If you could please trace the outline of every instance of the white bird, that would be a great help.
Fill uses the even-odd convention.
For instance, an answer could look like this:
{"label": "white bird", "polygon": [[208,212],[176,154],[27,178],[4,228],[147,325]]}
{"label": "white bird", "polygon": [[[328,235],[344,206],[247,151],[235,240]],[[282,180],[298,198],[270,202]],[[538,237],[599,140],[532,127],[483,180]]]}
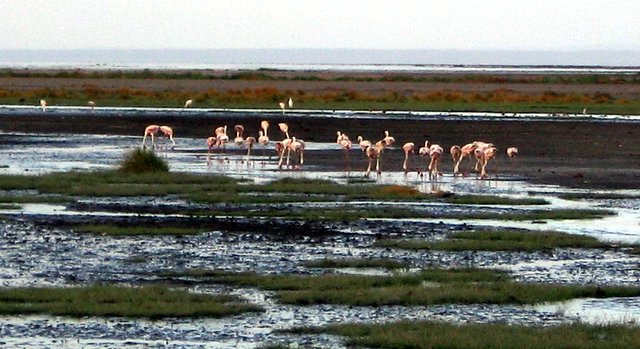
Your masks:
{"label": "white bird", "polygon": [[190,99],[186,101],[184,105],[184,108],[187,108],[192,106],[193,102],[194,101]]}
{"label": "white bird", "polygon": [[47,104],[46,100],[42,99],[40,101],[40,105],[42,109],[43,113],[45,111]]}

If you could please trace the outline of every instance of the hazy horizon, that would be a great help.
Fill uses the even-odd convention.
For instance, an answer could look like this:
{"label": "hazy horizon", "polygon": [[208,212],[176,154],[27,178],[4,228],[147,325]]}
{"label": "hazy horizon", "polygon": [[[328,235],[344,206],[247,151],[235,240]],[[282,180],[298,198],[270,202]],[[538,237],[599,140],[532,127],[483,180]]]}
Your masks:
{"label": "hazy horizon", "polygon": [[583,50],[446,50],[406,49],[372,49],[304,48],[278,49],[271,49],[0,49],[0,63],[5,66],[45,65],[54,63],[71,65],[75,64],[88,65],[94,64],[115,65],[186,65],[229,64],[286,64],[299,65],[303,64],[382,65],[495,65],[572,66],[601,66],[634,67],[640,66],[640,51],[632,50],[601,50],[597,49]]}

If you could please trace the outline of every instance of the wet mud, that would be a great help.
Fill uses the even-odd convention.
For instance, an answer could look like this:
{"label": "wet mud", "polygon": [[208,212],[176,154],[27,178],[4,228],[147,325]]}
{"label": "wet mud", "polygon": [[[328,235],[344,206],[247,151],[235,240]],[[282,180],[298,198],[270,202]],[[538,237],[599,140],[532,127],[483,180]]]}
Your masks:
{"label": "wet mud", "polygon": [[[227,175],[260,182],[286,177],[325,178],[341,182],[362,178],[367,162],[358,148],[350,152],[351,173],[345,172],[343,153],[335,143],[335,130],[347,131],[353,140],[360,133],[372,139],[388,128],[400,143],[428,138],[443,144],[460,144],[476,139],[491,140],[501,147],[518,146],[523,154],[512,163],[503,155],[494,162],[489,179],[452,176],[446,163],[443,178],[432,183],[411,172],[406,176],[400,171],[403,154],[398,145],[386,152],[383,175],[369,179],[383,184],[407,184],[426,192],[438,190],[464,193],[546,198],[550,208],[606,208],[619,212],[616,217],[598,220],[539,223],[525,222],[422,219],[372,219],[353,222],[300,222],[295,220],[230,217],[196,217],[188,215],[208,206],[188,204],[174,198],[84,198],[73,204],[24,204],[20,209],[0,211],[0,287],[35,286],[66,286],[106,281],[131,285],[164,281],[159,272],[197,268],[266,273],[318,274],[328,271],[304,266],[304,262],[327,258],[384,258],[406,262],[414,268],[470,266],[505,269],[521,282],[635,285],[640,279],[639,258],[623,250],[558,249],[538,252],[478,252],[410,251],[372,247],[380,238],[417,238],[437,240],[454,231],[483,228],[489,226],[551,229],[595,236],[604,240],[640,241],[640,205],[638,152],[629,138],[640,133],[640,125],[632,123],[514,122],[481,121],[349,120],[269,116],[273,124],[284,120],[302,138],[308,139],[306,162],[302,170],[279,170],[271,150],[256,148],[254,160],[247,162],[242,148],[217,149],[208,165],[203,137],[216,125],[240,123],[256,134],[259,118],[230,116],[181,119],[171,115],[152,122],[172,123],[178,134],[176,149],[157,150],[169,163],[172,171]],[[182,282],[195,292],[230,292],[265,308],[266,312],[219,319],[145,321],[113,318],[73,318],[45,316],[0,316],[0,343],[7,346],[54,347],[169,347],[184,348],[255,347],[273,342],[325,347],[344,347],[339,338],[328,336],[297,336],[278,332],[291,327],[353,321],[379,322],[406,319],[442,320],[456,323],[493,322],[532,325],[547,325],[607,318],[607,309],[625,319],[640,319],[637,299],[579,300],[568,305],[512,306],[475,305],[463,306],[397,307],[295,306],[278,304],[270,292],[216,285],[190,284]],[[95,117],[3,117],[0,138],[0,173],[38,174],[53,171],[91,170],[115,167],[126,151],[140,146],[144,127],[152,118],[124,116],[109,122]],[[75,232],[74,227],[83,224],[112,224],[122,226],[171,226],[195,228],[199,234],[175,236],[108,236]],[[479,209],[489,212],[526,211],[540,207],[478,206],[402,203],[427,212],[462,212]],[[629,194],[626,200],[595,199],[572,201],[559,198],[562,193],[590,193]],[[363,208],[384,209],[387,204],[380,202],[354,202]],[[339,272],[380,274],[385,270],[335,270]],[[576,138],[567,145],[567,133]],[[614,150],[599,145],[615,144]]]}

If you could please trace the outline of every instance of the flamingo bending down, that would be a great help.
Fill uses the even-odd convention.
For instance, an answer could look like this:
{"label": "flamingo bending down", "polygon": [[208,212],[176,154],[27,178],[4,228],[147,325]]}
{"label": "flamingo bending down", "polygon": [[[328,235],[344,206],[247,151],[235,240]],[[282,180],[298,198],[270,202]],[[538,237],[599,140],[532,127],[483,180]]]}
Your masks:
{"label": "flamingo bending down", "polygon": [[507,156],[511,159],[515,158],[518,154],[518,148],[514,147],[509,147],[506,151]]}
{"label": "flamingo bending down", "polygon": [[430,160],[429,164],[427,168],[429,173],[429,179],[437,179],[437,176],[441,174],[438,169],[438,165],[444,153],[443,149],[440,145],[436,144],[432,144],[426,139],[424,147],[419,148],[419,154],[422,156],[429,156]]}
{"label": "flamingo bending down", "polygon": [[40,105],[42,109],[43,113],[44,111],[45,113],[47,104],[46,100],[42,99],[40,101]]}
{"label": "flamingo bending down", "polygon": [[488,161],[496,157],[497,149],[492,145],[486,145],[477,148],[474,152],[474,154],[477,159],[479,164],[480,164],[479,175],[480,178],[484,178],[487,177],[486,168]]}
{"label": "flamingo bending down", "polygon": [[90,110],[94,110],[94,109],[96,105],[95,101],[90,100],[91,101],[88,101],[87,105],[92,109]]}
{"label": "flamingo bending down", "polygon": [[214,133],[217,140],[217,145],[222,147],[224,151],[226,148],[226,144],[229,140],[229,138],[227,134],[227,126],[225,125],[226,126],[219,127],[214,130]]}
{"label": "flamingo bending down", "polygon": [[184,108],[188,108],[192,106],[193,102],[194,101],[190,99],[186,101],[184,105]]}
{"label": "flamingo bending down", "polygon": [[367,177],[369,176],[374,159],[376,162],[376,171],[379,176],[381,173],[380,161],[381,155],[385,147],[385,142],[379,141],[374,145],[370,145],[366,150],[366,154],[369,159],[369,163],[365,175]]}
{"label": "flamingo bending down", "polygon": [[405,175],[407,173],[409,154],[410,153],[414,153],[415,145],[413,142],[409,142],[404,144],[402,148],[405,154],[405,156],[403,164],[403,170],[405,171]]}
{"label": "flamingo bending down", "polygon": [[171,127],[168,126],[150,125],[145,128],[143,140],[142,147],[145,148],[146,139],[147,135],[151,137],[151,141],[152,149],[155,145],[155,135],[162,132],[165,137],[169,138],[173,145],[175,147],[175,142],[173,138],[173,131]]}
{"label": "flamingo bending down", "polygon": [[295,137],[293,137],[291,142],[289,145],[289,150],[298,155],[298,164],[297,168],[300,169],[304,163],[304,156],[305,144],[303,140],[298,139]]}
{"label": "flamingo bending down", "polygon": [[234,130],[235,128],[236,133],[236,137],[234,139],[234,143],[239,146],[242,146],[244,143],[243,132],[244,134],[244,126],[240,125],[235,125]]}
{"label": "flamingo bending down", "polygon": [[254,137],[250,136],[244,140],[244,143],[247,147],[248,148],[247,153],[247,162],[248,164],[250,159],[251,153],[251,151],[253,147],[256,142],[256,140]]}

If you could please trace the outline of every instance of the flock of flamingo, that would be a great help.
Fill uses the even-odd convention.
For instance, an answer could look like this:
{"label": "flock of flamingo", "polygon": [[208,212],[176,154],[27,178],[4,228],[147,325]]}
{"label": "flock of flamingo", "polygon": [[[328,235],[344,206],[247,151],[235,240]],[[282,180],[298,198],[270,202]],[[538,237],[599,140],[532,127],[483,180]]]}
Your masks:
{"label": "flock of flamingo", "polygon": [[[450,153],[453,163],[453,176],[467,175],[468,171],[464,172],[460,171],[460,164],[464,158],[476,158],[476,163],[474,169],[480,178],[487,178],[487,164],[497,156],[497,149],[494,144],[480,141],[474,141],[463,146],[453,145],[450,149]],[[278,127],[283,134],[284,139],[274,142],[274,148],[278,156],[278,166],[280,170],[284,164],[288,168],[300,169],[304,163],[305,141],[289,135],[289,126],[285,123],[278,123]],[[395,144],[395,139],[388,131],[384,131],[384,137],[375,143],[368,140],[359,135],[357,139],[358,145],[369,161],[365,176],[369,176],[375,161],[376,174],[381,175],[381,158],[385,150]],[[252,136],[244,137],[245,129],[243,125],[234,125],[235,134],[233,142],[236,146],[247,149],[246,157],[249,164],[253,147],[258,142],[265,150],[271,141],[268,134],[270,124],[266,119],[260,122],[260,131],[257,139]],[[444,148],[427,140],[417,151],[419,156],[428,158],[428,163],[426,171],[430,180],[436,180],[443,174],[439,169],[439,164],[444,155]],[[226,145],[231,142],[226,125],[215,128],[214,135],[205,139],[208,147],[207,162],[211,164],[210,155],[215,147],[226,152]],[[151,137],[151,145],[155,148],[155,136],[160,135],[167,137],[175,147],[172,128],[168,126],[150,125],[145,128],[142,146],[145,147],[147,137]],[[336,142],[344,152],[347,169],[349,166],[349,155],[353,145],[346,133],[337,130],[337,137]],[[416,145],[412,142],[407,142],[401,147],[405,154],[402,167],[406,175],[409,171],[410,154],[416,154]],[[518,155],[518,149],[510,146],[506,151],[507,156],[512,159]],[[418,165],[415,170],[422,177],[423,173]]]}
{"label": "flock of flamingo", "polygon": [[[491,143],[479,141],[474,141],[463,146],[453,145],[450,149],[450,153],[453,163],[453,176],[469,174],[460,170],[460,164],[464,158],[473,156],[477,160],[474,168],[480,178],[487,178],[487,164],[497,156],[497,148]],[[285,165],[291,167],[291,153],[297,158],[294,168],[300,169],[304,163],[304,157],[305,141],[289,135],[289,126],[285,123],[277,123],[285,138],[274,142],[276,151],[278,155],[278,169]],[[395,138],[389,135],[389,131],[384,131],[384,138],[374,143],[358,136],[357,141],[359,146],[369,161],[365,176],[369,176],[375,161],[377,175],[381,174],[381,160],[384,150],[395,143]],[[235,125],[234,129],[236,133],[233,143],[242,148],[247,147],[247,162],[250,161],[251,151],[256,143],[262,145],[265,150],[270,142],[268,131],[270,124],[266,119],[260,122],[260,131],[257,139],[251,136],[244,137],[245,128],[241,125]],[[428,157],[429,161],[426,171],[430,180],[435,180],[442,175],[438,166],[444,155],[444,148],[438,144],[431,143],[427,140],[418,150],[419,157]],[[227,125],[215,128],[214,135],[205,139],[208,147],[207,162],[211,164],[210,155],[214,148],[219,148],[225,151],[230,138],[227,134]],[[151,146],[155,147],[155,137],[161,134],[170,140],[175,148],[172,128],[165,125],[153,125],[146,126],[141,147],[145,148],[147,136],[151,138]],[[344,152],[347,170],[349,167],[349,152],[352,148],[352,142],[344,132],[337,131],[337,142]],[[412,142],[407,142],[401,147],[405,155],[402,167],[406,175],[409,171],[409,164],[410,154],[415,154],[416,145]],[[287,102],[279,102],[278,104],[284,115],[285,109],[293,107],[293,102],[290,97]],[[517,156],[519,150],[513,146],[506,149],[507,156],[511,159]],[[46,111],[47,103],[44,99],[40,101],[41,110]],[[193,104],[193,100],[187,100],[183,108],[190,108]],[[416,171],[421,177],[423,173],[418,165]],[[93,109],[96,104],[89,100],[88,105]]]}

